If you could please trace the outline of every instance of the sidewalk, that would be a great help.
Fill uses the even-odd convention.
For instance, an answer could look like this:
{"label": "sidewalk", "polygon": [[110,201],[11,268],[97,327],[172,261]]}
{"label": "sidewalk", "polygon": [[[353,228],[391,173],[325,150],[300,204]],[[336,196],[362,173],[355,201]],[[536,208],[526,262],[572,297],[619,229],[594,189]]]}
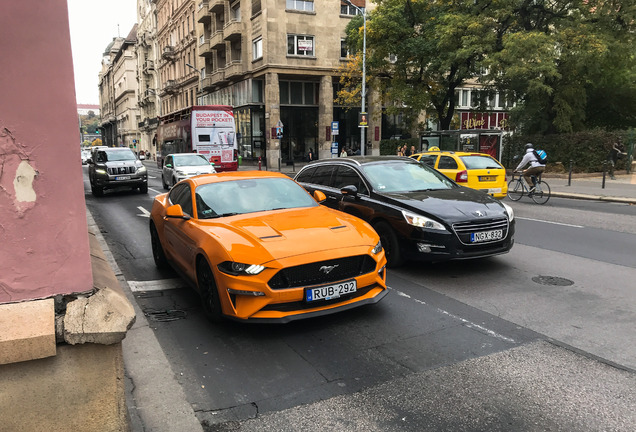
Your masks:
{"label": "sidewalk", "polygon": [[556,197],[578,199],[606,201],[632,204],[636,204],[636,173],[627,174],[623,171],[616,173],[616,180],[612,180],[606,176],[604,189],[602,175],[573,174],[570,185],[567,174],[560,175],[547,173],[543,175],[544,180],[550,185],[552,197]]}

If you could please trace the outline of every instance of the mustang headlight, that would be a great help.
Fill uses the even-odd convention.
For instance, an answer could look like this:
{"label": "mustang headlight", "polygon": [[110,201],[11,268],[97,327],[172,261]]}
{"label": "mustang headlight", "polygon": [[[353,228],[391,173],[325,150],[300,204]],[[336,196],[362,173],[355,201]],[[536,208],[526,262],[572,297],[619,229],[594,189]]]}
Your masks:
{"label": "mustang headlight", "polygon": [[378,242],[374,248],[372,249],[372,253],[374,254],[378,254],[381,250],[382,252],[382,246],[381,241],[378,241]]}
{"label": "mustang headlight", "polygon": [[230,261],[226,261],[218,265],[218,269],[224,273],[236,276],[241,275],[256,275],[263,271],[265,267],[261,265],[253,265],[241,263]]}
{"label": "mustang headlight", "polygon": [[512,208],[513,207],[511,207],[505,203],[502,203],[507,213],[509,221],[510,222],[514,220],[514,212]]}
{"label": "mustang headlight", "polygon": [[413,226],[425,228],[429,229],[440,230],[445,231],[446,229],[442,224],[436,221],[431,219],[424,216],[418,215],[404,211],[402,213],[407,223]]}

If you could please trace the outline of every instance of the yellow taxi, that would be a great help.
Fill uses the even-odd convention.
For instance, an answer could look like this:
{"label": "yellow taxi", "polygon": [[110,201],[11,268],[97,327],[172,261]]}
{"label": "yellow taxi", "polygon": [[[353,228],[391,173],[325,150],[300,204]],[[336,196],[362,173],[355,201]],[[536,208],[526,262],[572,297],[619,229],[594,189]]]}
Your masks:
{"label": "yellow taxi", "polygon": [[494,158],[488,154],[472,152],[434,151],[412,154],[410,157],[436,169],[458,184],[474,189],[480,190],[498,199],[503,199],[507,193],[507,185],[505,168]]}

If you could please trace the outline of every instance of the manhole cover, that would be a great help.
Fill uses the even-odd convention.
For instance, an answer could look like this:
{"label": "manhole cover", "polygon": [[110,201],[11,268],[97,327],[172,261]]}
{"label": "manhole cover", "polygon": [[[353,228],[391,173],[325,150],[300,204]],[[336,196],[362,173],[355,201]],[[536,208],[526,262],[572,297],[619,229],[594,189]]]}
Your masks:
{"label": "manhole cover", "polygon": [[574,284],[574,282],[568,279],[563,278],[559,277],[549,276],[536,276],[531,279],[536,283],[544,285],[557,286],[570,286]]}
{"label": "manhole cover", "polygon": [[145,317],[146,316],[154,321],[165,322],[169,321],[173,321],[186,318],[186,312],[181,310],[144,310]]}

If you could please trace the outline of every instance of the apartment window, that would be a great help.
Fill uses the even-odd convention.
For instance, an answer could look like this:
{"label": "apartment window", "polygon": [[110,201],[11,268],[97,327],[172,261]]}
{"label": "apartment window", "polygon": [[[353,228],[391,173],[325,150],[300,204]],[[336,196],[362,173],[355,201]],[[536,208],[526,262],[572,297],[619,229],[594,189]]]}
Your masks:
{"label": "apartment window", "polygon": [[262,49],[262,37],[253,41],[253,60],[256,60],[262,58],[263,54]]}
{"label": "apartment window", "polygon": [[252,0],[252,14],[254,15],[260,12],[261,10],[261,0]]}
{"label": "apartment window", "polygon": [[287,55],[314,56],[314,37],[312,36],[288,35],[287,38]]}
{"label": "apartment window", "polygon": [[461,106],[467,106],[470,104],[468,103],[469,97],[469,91],[467,90],[463,90],[461,91],[462,93]]}
{"label": "apartment window", "polygon": [[318,84],[312,82],[290,81],[279,81],[280,95],[280,103],[283,105],[315,105],[317,100]]}
{"label": "apartment window", "polygon": [[241,21],[240,1],[236,1],[230,8],[230,19],[234,21]]}
{"label": "apartment window", "polygon": [[340,56],[341,58],[345,58],[349,57],[350,54],[346,43],[346,39],[342,38],[341,41],[340,52]]}
{"label": "apartment window", "polygon": [[313,12],[314,10],[314,0],[286,0],[286,8],[289,10],[295,10]]}
{"label": "apartment window", "polygon": [[353,6],[345,4],[341,4],[341,9],[340,14],[343,15],[350,15],[352,16],[357,15],[361,15],[361,11]]}

